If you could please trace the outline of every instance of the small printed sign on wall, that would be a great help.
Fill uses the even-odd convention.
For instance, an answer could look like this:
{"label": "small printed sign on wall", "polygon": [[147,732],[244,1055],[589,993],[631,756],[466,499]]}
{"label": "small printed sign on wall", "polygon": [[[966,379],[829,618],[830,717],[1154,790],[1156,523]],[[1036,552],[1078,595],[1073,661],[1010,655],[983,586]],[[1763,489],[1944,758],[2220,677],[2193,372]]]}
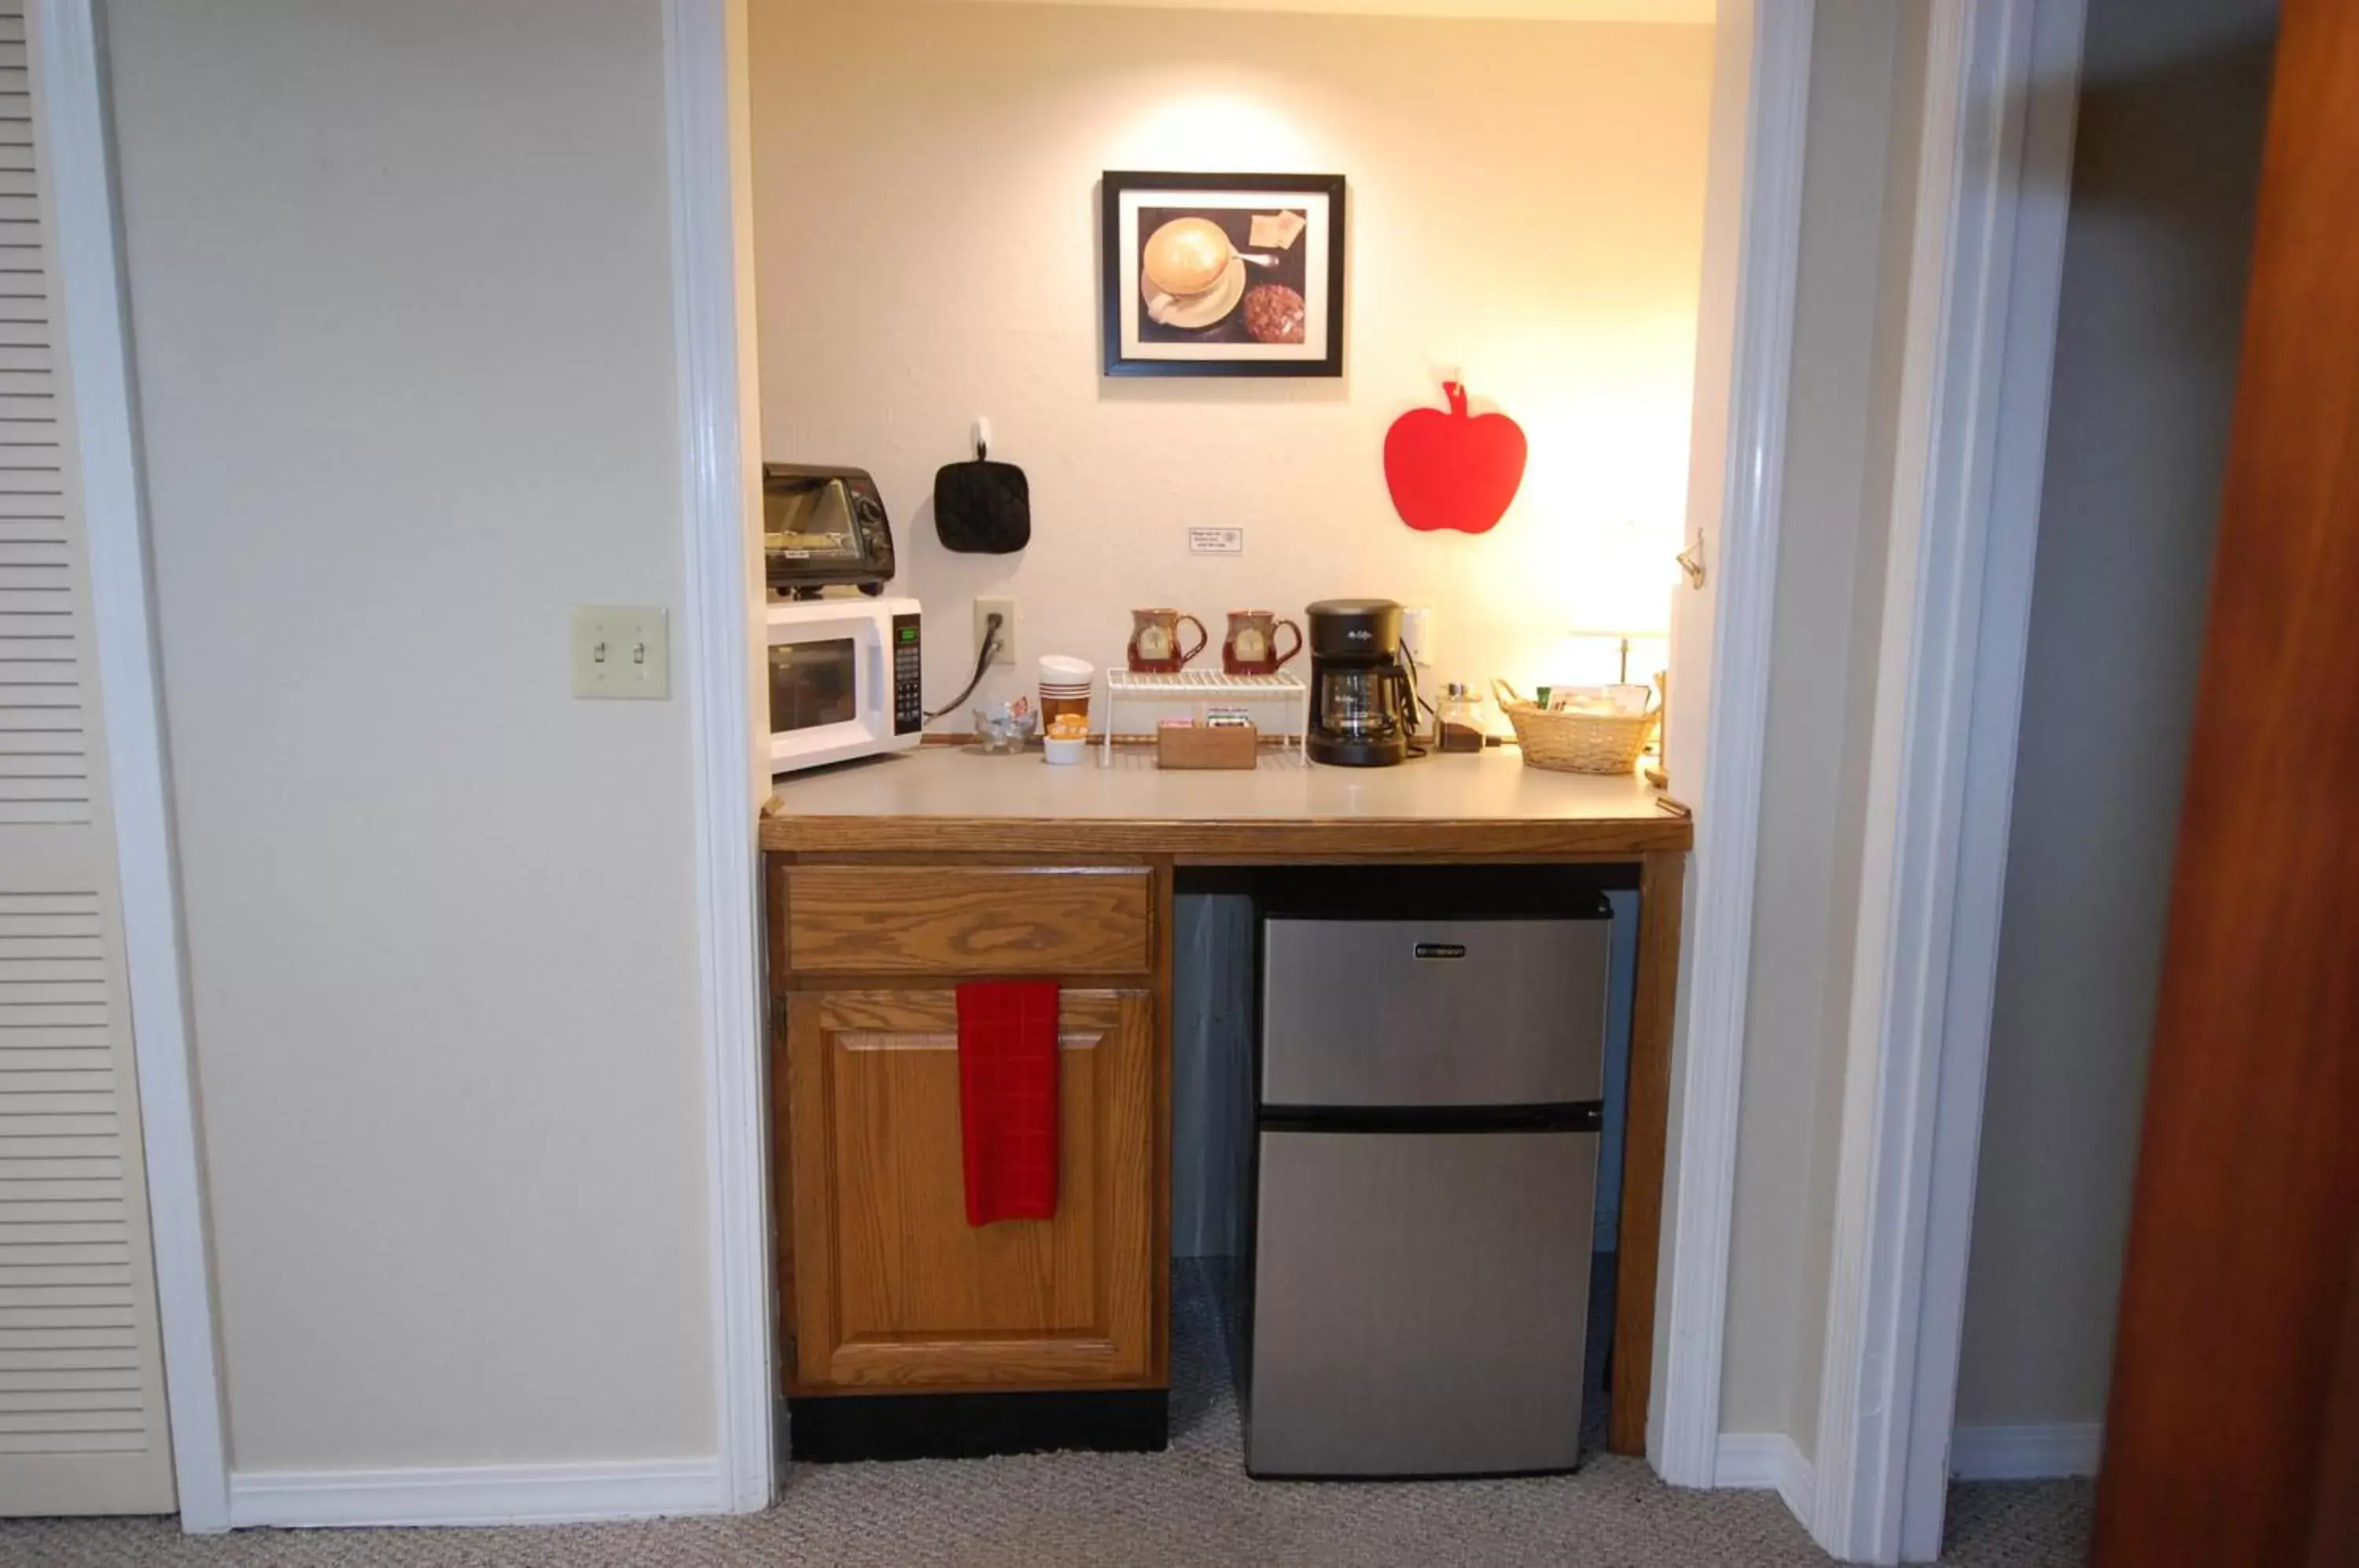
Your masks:
{"label": "small printed sign on wall", "polygon": [[1240,528],[1192,527],[1187,529],[1189,550],[1191,554],[1216,554],[1241,555],[1244,550],[1244,530]]}

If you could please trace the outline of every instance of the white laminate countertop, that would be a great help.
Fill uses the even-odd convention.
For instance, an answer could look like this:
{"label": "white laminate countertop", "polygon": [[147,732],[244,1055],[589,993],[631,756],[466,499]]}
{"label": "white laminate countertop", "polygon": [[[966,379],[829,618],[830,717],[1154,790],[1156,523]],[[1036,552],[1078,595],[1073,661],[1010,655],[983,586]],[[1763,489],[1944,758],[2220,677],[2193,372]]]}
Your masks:
{"label": "white laminate countertop", "polygon": [[1149,853],[1234,847],[1336,849],[1364,840],[1374,853],[1466,849],[1480,853],[1614,847],[1685,849],[1692,833],[1690,819],[1639,777],[1571,774],[1526,768],[1514,749],[1431,756],[1390,768],[1355,768],[1310,764],[1297,753],[1268,749],[1254,770],[1163,770],[1147,748],[1116,748],[1108,766],[1095,747],[1080,766],[1050,766],[1038,751],[995,757],[971,746],[932,746],[780,779],[761,831],[763,847],[779,850],[1036,847],[1056,843]]}

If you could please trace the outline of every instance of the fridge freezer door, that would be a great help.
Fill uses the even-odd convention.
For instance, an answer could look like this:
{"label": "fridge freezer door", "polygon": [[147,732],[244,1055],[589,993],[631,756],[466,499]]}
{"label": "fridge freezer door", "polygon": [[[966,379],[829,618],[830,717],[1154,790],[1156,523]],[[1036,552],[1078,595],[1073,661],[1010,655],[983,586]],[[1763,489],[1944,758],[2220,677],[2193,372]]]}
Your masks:
{"label": "fridge freezer door", "polygon": [[1263,1131],[1251,1304],[1246,1469],[1256,1476],[1386,1476],[1475,1475],[1572,1469],[1579,1460],[1583,1358],[1598,1135],[1581,1131],[1380,1132]]}
{"label": "fridge freezer door", "polygon": [[1440,1107],[1577,1103],[1601,1099],[1611,922],[1606,919],[1350,920],[1273,917],[1264,922],[1260,1104],[1286,1107]]}

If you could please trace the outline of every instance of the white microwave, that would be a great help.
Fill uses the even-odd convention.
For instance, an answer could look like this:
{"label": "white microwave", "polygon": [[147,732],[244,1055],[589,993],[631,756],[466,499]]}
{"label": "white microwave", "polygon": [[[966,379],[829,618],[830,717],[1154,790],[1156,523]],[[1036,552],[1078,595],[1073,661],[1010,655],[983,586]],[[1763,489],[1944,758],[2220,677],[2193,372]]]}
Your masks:
{"label": "white microwave", "polygon": [[766,606],[766,681],[773,775],[918,746],[924,724],[920,680],[922,643],[919,603],[907,598],[835,598],[775,603]]}

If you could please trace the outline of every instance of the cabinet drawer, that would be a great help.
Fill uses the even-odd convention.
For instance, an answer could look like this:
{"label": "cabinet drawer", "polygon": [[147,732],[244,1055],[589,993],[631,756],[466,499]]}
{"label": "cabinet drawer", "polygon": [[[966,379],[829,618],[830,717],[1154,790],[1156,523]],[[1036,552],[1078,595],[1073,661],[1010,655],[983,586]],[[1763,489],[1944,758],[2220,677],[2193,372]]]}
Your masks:
{"label": "cabinet drawer", "polygon": [[795,866],[786,871],[784,958],[795,974],[1056,975],[1144,974],[1151,968],[1152,873],[1146,867],[1041,868],[1015,866]]}

